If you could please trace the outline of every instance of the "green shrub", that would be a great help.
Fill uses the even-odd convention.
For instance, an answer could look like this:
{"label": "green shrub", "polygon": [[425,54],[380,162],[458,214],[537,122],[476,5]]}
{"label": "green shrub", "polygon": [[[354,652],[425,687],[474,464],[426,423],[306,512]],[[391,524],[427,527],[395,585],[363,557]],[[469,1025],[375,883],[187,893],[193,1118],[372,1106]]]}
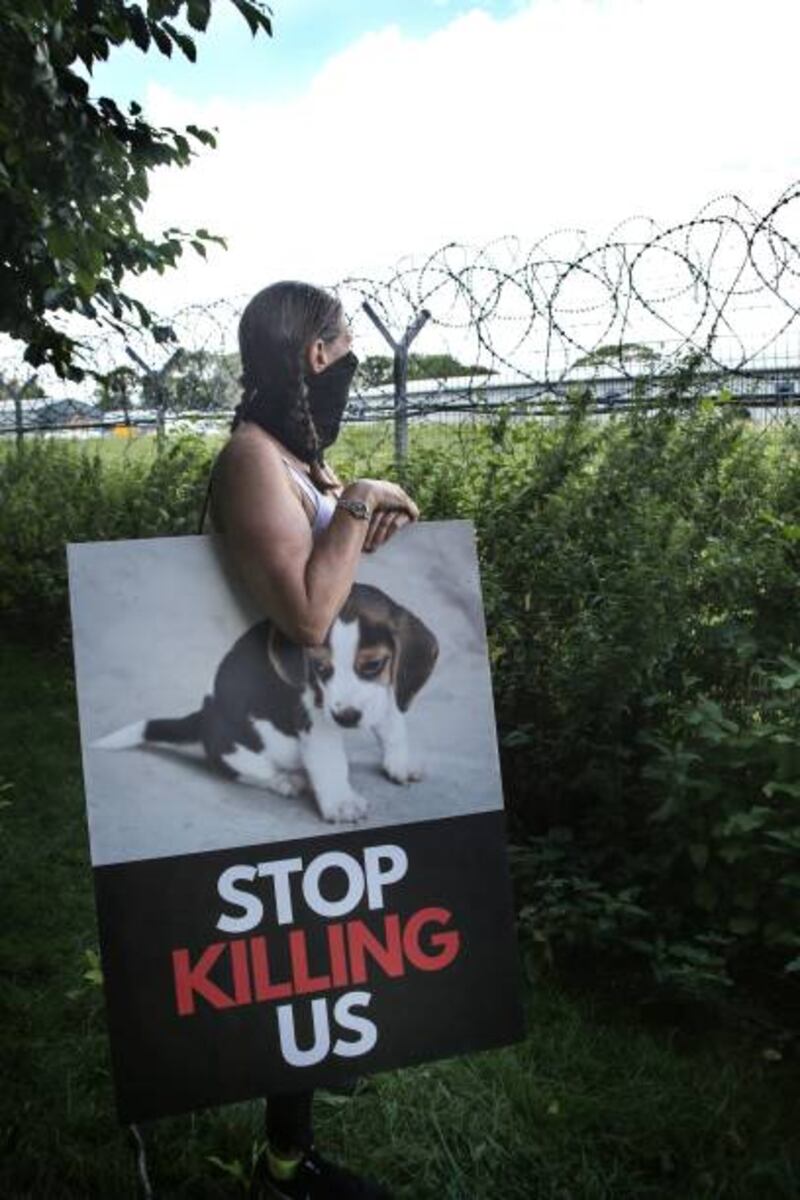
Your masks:
{"label": "green shrub", "polygon": [[[687,963],[675,963],[664,951],[670,939],[690,948],[702,935],[705,950],[713,944],[733,969],[760,956],[795,973],[800,967],[800,662],[784,656],[777,670],[755,672],[748,705],[741,707],[736,721],[726,716],[719,703],[702,694],[665,717],[658,732],[641,732],[641,740],[656,752],[642,772],[651,785],[649,820],[657,848],[647,863],[654,908],[668,917],[659,929],[659,938],[645,946],[660,974],[687,974]],[[679,910],[671,908],[674,896],[684,898]]]}
{"label": "green shrub", "polygon": [[[522,925],[550,950],[559,944],[635,950],[646,955],[658,977],[692,988],[726,984],[756,961],[773,973],[796,967],[797,877],[782,858],[796,848],[797,826],[790,814],[800,788],[798,692],[786,684],[800,647],[797,607],[800,575],[800,438],[793,427],[758,433],[736,413],[704,403],[596,424],[587,420],[579,398],[568,419],[524,428],[506,421],[477,431],[465,455],[456,441],[446,453],[417,454],[409,465],[410,482],[429,516],[472,516],[477,524],[506,784],[519,851],[517,862]],[[730,726],[708,724],[716,711]],[[666,795],[683,797],[664,810]]]}
{"label": "green shrub", "polygon": [[[503,418],[463,427],[420,425],[412,429],[412,453],[401,471],[391,467],[389,428],[346,430],[335,459],[344,477],[395,470],[430,519],[468,516],[476,522],[506,790],[515,842],[522,925],[550,955],[564,944],[644,955],[659,978],[693,988],[741,982],[759,972],[771,979],[797,977],[798,876],[790,862],[798,847],[797,803],[800,798],[800,596],[800,430],[792,425],[759,432],[730,407],[666,402],[657,412],[639,411],[601,423],[588,418],[584,398],[575,396],[566,415],[529,423]],[[197,438],[169,441],[161,455],[111,457],[59,442],[33,443],[0,458],[0,612],[38,628],[63,625],[66,612],[64,541],[194,532],[213,450]]]}
{"label": "green shrub", "polygon": [[166,443],[162,453],[113,455],[105,446],[88,447],[63,440],[27,440],[18,449],[6,447],[0,460],[0,617],[39,635],[49,630],[54,637],[64,630],[67,617],[66,543],[196,532],[207,481],[212,452],[201,437],[182,436]]}

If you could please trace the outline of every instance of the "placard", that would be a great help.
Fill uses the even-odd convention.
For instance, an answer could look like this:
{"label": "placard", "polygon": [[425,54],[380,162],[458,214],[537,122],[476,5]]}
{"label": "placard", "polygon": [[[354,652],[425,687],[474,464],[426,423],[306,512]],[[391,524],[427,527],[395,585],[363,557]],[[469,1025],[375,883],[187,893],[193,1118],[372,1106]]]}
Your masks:
{"label": "placard", "polygon": [[431,522],[404,529],[374,555],[362,555],[356,583],[323,647],[295,647],[256,609],[227,569],[221,544],[211,536],[70,545],[70,584],[88,821],[117,1102],[122,1121],[142,1120],[224,1102],[339,1083],[361,1074],[507,1043],[520,1037],[522,1028],[493,708],[473,530],[468,522]]}

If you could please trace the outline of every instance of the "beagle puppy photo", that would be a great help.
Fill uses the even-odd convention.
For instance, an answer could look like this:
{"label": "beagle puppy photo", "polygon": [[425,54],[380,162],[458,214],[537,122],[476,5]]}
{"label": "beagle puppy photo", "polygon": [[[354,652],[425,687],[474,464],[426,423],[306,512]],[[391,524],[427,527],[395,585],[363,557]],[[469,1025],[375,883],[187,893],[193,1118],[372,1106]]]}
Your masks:
{"label": "beagle puppy photo", "polygon": [[438,639],[422,620],[375,585],[356,583],[322,645],[308,648],[292,643],[269,619],[256,623],[238,638],[219,664],[211,691],[193,712],[180,716],[148,716],[93,741],[94,749],[121,750],[143,747],[201,750],[211,768],[226,778],[292,798],[310,793],[324,822],[360,822],[367,814],[368,802],[351,784],[346,744],[348,730],[372,730],[377,740],[383,776],[401,786],[421,779],[423,770],[410,751],[406,714],[412,702],[431,676],[439,654]]}
{"label": "beagle puppy photo", "polygon": [[70,545],[68,552],[79,714],[92,862],[107,865],[317,837],[360,837],[364,832],[502,809],[502,790],[474,529],[468,521],[420,522],[402,530],[375,555],[362,557],[351,592],[320,646],[295,645],[259,610],[230,567],[224,543],[211,534]]}

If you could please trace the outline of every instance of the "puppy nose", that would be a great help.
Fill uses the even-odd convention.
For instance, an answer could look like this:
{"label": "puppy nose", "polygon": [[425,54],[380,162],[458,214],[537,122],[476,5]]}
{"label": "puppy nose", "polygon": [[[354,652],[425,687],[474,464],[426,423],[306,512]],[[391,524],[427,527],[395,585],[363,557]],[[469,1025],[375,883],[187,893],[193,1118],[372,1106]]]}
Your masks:
{"label": "puppy nose", "polygon": [[351,707],[333,711],[333,717],[337,723],[346,728],[353,728],[359,724],[362,715],[361,711]]}

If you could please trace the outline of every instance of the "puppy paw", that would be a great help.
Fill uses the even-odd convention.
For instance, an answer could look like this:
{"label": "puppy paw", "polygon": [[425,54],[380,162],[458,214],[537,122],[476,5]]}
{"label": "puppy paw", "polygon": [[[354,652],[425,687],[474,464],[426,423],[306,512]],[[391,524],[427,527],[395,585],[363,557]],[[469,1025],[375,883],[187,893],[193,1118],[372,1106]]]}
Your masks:
{"label": "puppy paw", "polygon": [[351,789],[346,795],[334,802],[328,802],[324,806],[320,804],[321,814],[326,821],[337,823],[353,823],[364,819],[367,813],[367,801],[358,793]]}
{"label": "puppy paw", "polygon": [[293,789],[292,794],[297,796],[307,794],[310,790],[310,782],[305,771],[301,770],[292,770],[285,773],[290,782]]}
{"label": "puppy paw", "polygon": [[298,771],[279,772],[270,780],[268,787],[282,796],[290,798],[300,796],[307,790],[308,782],[304,772]]}
{"label": "puppy paw", "polygon": [[387,758],[383,764],[383,771],[387,778],[393,782],[402,785],[418,781],[424,777],[424,768],[419,762],[409,762],[406,758]]}

